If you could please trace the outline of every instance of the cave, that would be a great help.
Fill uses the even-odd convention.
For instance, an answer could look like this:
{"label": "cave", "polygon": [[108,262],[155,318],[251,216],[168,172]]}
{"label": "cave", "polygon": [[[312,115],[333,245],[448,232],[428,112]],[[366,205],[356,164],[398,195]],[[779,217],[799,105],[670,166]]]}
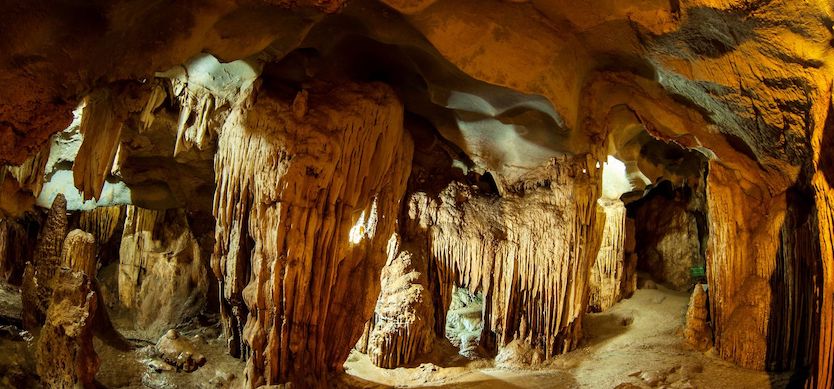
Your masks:
{"label": "cave", "polygon": [[401,387],[496,388],[834,388],[834,5],[829,1],[757,1],[371,0],[212,0],[197,2],[100,1],[87,3],[48,0],[7,4],[0,22],[0,362],[0,388],[378,388]]}

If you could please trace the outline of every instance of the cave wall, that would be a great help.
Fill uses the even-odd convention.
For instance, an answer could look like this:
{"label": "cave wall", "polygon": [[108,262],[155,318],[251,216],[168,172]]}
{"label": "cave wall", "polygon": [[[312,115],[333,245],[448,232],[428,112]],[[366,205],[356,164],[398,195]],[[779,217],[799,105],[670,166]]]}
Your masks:
{"label": "cave wall", "polygon": [[722,357],[747,368],[780,370],[807,366],[812,359],[814,337],[811,327],[816,320],[816,301],[820,298],[815,280],[818,273],[819,245],[812,220],[801,204],[809,199],[806,197],[790,198],[789,191],[773,195],[718,163],[711,162],[707,186],[710,234],[707,256],[707,273],[710,290],[710,307],[717,350]]}
{"label": "cave wall", "polygon": [[[409,173],[412,149],[411,142],[403,127],[403,107],[386,85],[344,83],[298,93],[293,100],[283,100],[266,92],[254,94],[245,103],[235,107],[221,130],[215,164],[218,185],[215,195],[216,243],[212,266],[221,283],[221,311],[232,354],[247,357],[246,380],[248,387],[293,381],[302,383],[324,379],[328,372],[339,371],[351,348],[357,342],[366,320],[370,319],[379,289],[379,272],[385,262],[387,242],[394,230],[398,206]],[[326,330],[339,327],[338,333]]]}
{"label": "cave wall", "polygon": [[820,264],[822,268],[821,279],[819,315],[819,331],[814,338],[818,338],[818,350],[815,356],[816,362],[810,378],[807,382],[807,387],[825,388],[834,386],[834,155],[831,151],[834,147],[834,99],[829,99],[829,104],[825,121],[819,121],[811,139],[811,143],[814,156],[813,161],[814,173],[811,180],[814,191],[816,218],[818,222],[819,240],[821,259]]}
{"label": "cave wall", "polygon": [[705,265],[704,251],[701,246],[701,233],[698,223],[698,214],[704,215],[703,192],[703,184],[694,187],[674,188],[667,182],[663,182],[640,201],[632,205],[636,228],[635,234],[638,258],[638,269],[649,273],[655,281],[662,283],[675,290],[687,291],[692,287],[694,280],[690,272],[693,267],[701,267]]}

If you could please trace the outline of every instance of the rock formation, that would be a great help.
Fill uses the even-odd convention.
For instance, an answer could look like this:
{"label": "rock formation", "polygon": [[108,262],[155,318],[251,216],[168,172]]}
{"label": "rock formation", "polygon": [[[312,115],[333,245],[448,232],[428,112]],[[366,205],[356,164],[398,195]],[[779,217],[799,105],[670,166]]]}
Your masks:
{"label": "rock formation", "polygon": [[705,351],[712,347],[712,333],[707,320],[708,318],[707,292],[702,284],[697,284],[693,290],[687,311],[686,318],[686,324],[684,332],[684,336],[688,344],[697,350],[701,351]]}
{"label": "rock formation", "polygon": [[[22,285],[25,327],[58,333],[68,328],[62,350],[86,350],[87,322],[66,317],[49,303],[92,316],[99,305],[95,269],[115,261],[115,245],[120,245],[120,301],[156,336],[216,300],[230,354],[246,360],[245,385],[327,385],[364,331],[364,345],[378,365],[390,367],[412,362],[444,328],[454,287],[484,298],[482,348],[519,350],[525,360],[546,359],[578,347],[585,312],[605,310],[635,291],[637,267],[681,292],[700,280],[689,276],[706,269],[709,319],[718,356],[746,368],[794,371],[807,388],[834,388],[834,98],[834,10],[830,1],[636,0],[581,2],[562,0],[496,1],[456,0],[209,0],[193,3],[122,0],[109,2],[22,2],[5,6],[0,32],[0,277]],[[43,376],[55,385],[92,384],[93,360],[80,358],[81,367]],[[704,332],[701,292],[695,289],[690,337],[701,339]],[[675,200],[654,194],[666,182],[678,192],[692,190],[692,198]],[[386,256],[387,243],[395,232],[403,241],[399,252]],[[86,235],[66,231],[77,226],[93,235],[100,245],[90,251]],[[617,160],[616,184],[606,185],[603,176]],[[405,321],[385,324],[385,318],[403,315]]]}
{"label": "rock formation", "polygon": [[386,368],[393,368],[410,364],[420,355],[430,352],[434,339],[434,309],[427,279],[428,259],[422,246],[400,247],[399,241],[396,239],[389,242],[389,261],[382,270],[381,279],[381,291],[372,319],[366,326],[366,331],[357,343],[357,349],[368,354],[375,365]]}
{"label": "rock formation", "polygon": [[629,231],[625,228],[626,218],[625,206],[621,200],[600,200],[600,204],[605,214],[605,223],[600,248],[591,271],[590,280],[590,296],[589,307],[592,311],[599,312],[608,309],[625,296],[624,292],[631,288],[626,286],[634,275],[634,268],[630,268],[626,261],[625,250],[626,235]]}
{"label": "rock formation", "polygon": [[663,185],[653,190],[661,193],[651,193],[638,204],[633,205],[635,212],[636,238],[638,242],[638,268],[648,273],[657,281],[679,291],[688,291],[696,281],[692,275],[692,268],[703,268],[705,263],[701,246],[699,229],[696,218],[697,207],[694,196],[681,189],[666,189],[670,185]]}
{"label": "rock formation", "polygon": [[38,242],[34,253],[32,262],[28,263],[24,272],[22,290],[23,304],[28,308],[24,311],[23,322],[25,328],[34,328],[43,323],[52,294],[52,278],[60,265],[64,241],[67,231],[66,201],[63,196],[59,195],[55,199],[47,215],[46,220],[38,236]]}
{"label": "rock formation", "polygon": [[52,292],[44,326],[37,341],[37,369],[43,383],[50,387],[59,388],[94,388],[94,378],[100,363],[99,359],[93,347],[93,329],[97,306],[97,299],[93,284],[95,273],[95,241],[92,235],[79,230],[74,230],[68,235],[63,250],[61,268],[56,271],[52,284]]}
{"label": "rock formation", "polygon": [[184,211],[176,209],[161,211],[150,210],[128,205],[119,253],[118,292],[121,304],[135,313],[137,328],[149,331],[155,338],[168,329],[179,324],[181,320],[195,316],[206,306],[209,286],[209,277],[206,265],[209,259],[205,257],[189,225]]}
{"label": "rock formation", "polygon": [[415,192],[408,201],[409,235],[425,234],[429,245],[429,254],[434,263],[433,277],[436,284],[436,327],[444,328],[453,285],[460,285],[474,292],[482,292],[486,303],[484,333],[493,335],[482,337],[482,344],[494,335],[494,345],[505,346],[515,339],[521,339],[538,348],[547,357],[568,351],[576,347],[581,335],[581,321],[588,304],[587,293],[589,273],[600,244],[604,215],[597,212],[596,200],[599,189],[598,171],[591,159],[579,157],[555,159],[536,172],[534,177],[513,188],[513,193],[502,197],[483,196],[466,185],[453,182],[434,199],[423,192]]}
{"label": "rock formation", "polygon": [[[403,193],[411,159],[411,143],[403,128],[402,106],[389,87],[381,84],[344,83],[312,89],[290,101],[254,91],[249,99],[236,105],[221,130],[215,164],[218,185],[215,197],[216,243],[212,266],[221,283],[221,310],[231,353],[247,357],[247,387],[287,382],[292,376],[300,381],[326,379],[326,372],[339,370],[370,316],[378,290],[378,276],[385,259],[387,242],[394,230],[398,203]],[[324,330],[338,326],[339,334]]]}

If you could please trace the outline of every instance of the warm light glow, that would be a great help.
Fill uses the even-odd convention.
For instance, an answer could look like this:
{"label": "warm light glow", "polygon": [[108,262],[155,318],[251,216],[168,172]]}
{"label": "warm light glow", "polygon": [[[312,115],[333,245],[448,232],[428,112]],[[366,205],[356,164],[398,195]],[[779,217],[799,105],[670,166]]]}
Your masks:
{"label": "warm light glow", "polygon": [[632,190],[632,186],[628,178],[625,163],[610,155],[608,155],[607,161],[603,164],[602,185],[602,195],[604,198],[615,199],[619,198],[622,194]]}
{"label": "warm light glow", "polygon": [[376,229],[377,221],[377,201],[375,197],[371,205],[370,212],[366,214],[366,210],[363,210],[356,222],[349,232],[349,241],[353,244],[358,244],[364,237],[373,238]]}

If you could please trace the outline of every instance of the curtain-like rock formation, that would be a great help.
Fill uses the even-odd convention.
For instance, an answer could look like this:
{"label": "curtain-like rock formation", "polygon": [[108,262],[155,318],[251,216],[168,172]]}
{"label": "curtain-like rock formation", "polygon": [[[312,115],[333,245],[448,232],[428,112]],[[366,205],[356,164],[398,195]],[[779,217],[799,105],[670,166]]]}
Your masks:
{"label": "curtain-like rock formation", "polygon": [[209,286],[206,262],[208,258],[203,257],[198,242],[190,228],[184,211],[178,209],[155,211],[128,205],[124,229],[121,241],[118,282],[119,298],[122,304],[136,314],[136,322],[139,328],[147,330],[158,336],[166,330],[199,313],[207,303],[206,297]]}
{"label": "curtain-like rock formation", "polygon": [[407,234],[413,236],[426,235],[436,284],[436,328],[442,331],[453,285],[461,285],[473,292],[482,292],[486,306],[482,344],[504,346],[514,339],[521,339],[538,348],[548,357],[574,349],[581,337],[581,323],[588,304],[588,277],[601,240],[604,215],[597,210],[600,178],[593,159],[585,155],[555,159],[512,188],[512,192],[503,197],[482,196],[467,185],[453,182],[435,198],[424,192],[416,192],[410,196],[408,215],[410,225]]}
{"label": "curtain-like rock formation", "polygon": [[249,100],[236,104],[221,131],[215,163],[217,178],[214,212],[217,221],[215,253],[211,264],[221,283],[221,310],[232,353],[247,356],[246,381],[248,387],[294,381],[304,386],[308,379],[317,380],[340,368],[371,315],[379,289],[378,276],[385,261],[387,241],[394,231],[398,206],[408,176],[412,150],[411,142],[403,129],[403,107],[389,87],[381,84],[357,84],[347,83],[299,93],[293,101],[282,100],[266,92],[253,93]]}
{"label": "curtain-like rock formation", "polygon": [[811,179],[816,203],[816,218],[818,222],[819,241],[822,267],[820,295],[818,344],[818,349],[815,356],[816,363],[807,387],[825,388],[834,386],[834,152],[834,95],[829,101],[826,121],[819,122],[813,134],[811,143],[813,152],[813,161],[814,173]]}
{"label": "curtain-like rock formation", "polygon": [[605,214],[605,221],[600,248],[592,268],[589,282],[590,292],[589,308],[593,311],[598,312],[606,310],[626,296],[623,292],[628,288],[624,285],[631,280],[634,270],[626,263],[625,248],[626,235],[628,231],[625,227],[626,223],[626,209],[622,201],[601,199],[599,203]]}
{"label": "curtain-like rock formation", "polygon": [[0,219],[0,279],[5,281],[14,285],[20,285],[22,281],[27,259],[32,259],[36,243],[37,232],[36,228],[38,224],[33,220],[26,219],[20,220],[9,218],[7,219]]}
{"label": "curtain-like rock formation", "polygon": [[814,340],[811,328],[816,316],[815,299],[819,298],[815,281],[820,252],[815,228],[798,202],[802,195],[790,201],[793,190],[772,194],[765,186],[752,183],[739,173],[713,161],[710,166],[707,184],[710,235],[707,256],[710,310],[715,337],[715,347],[722,357],[745,367],[759,369],[787,369],[804,366],[810,363]]}

